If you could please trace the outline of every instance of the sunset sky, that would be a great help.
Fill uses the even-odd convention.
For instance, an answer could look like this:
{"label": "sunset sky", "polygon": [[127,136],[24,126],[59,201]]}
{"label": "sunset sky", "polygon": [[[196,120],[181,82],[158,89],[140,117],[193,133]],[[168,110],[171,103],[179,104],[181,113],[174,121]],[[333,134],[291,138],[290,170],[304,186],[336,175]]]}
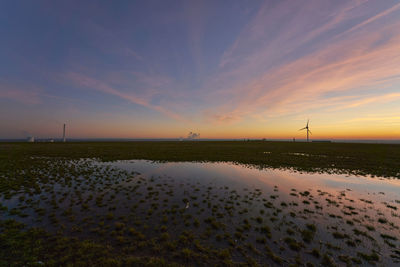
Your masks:
{"label": "sunset sky", "polygon": [[193,1],[10,1],[0,1],[0,138],[25,138],[30,135],[40,138],[59,138],[62,134],[62,124],[66,122],[68,138],[172,138],[185,137],[190,131],[200,133],[202,138],[305,138],[305,132],[298,131],[309,119],[313,139],[400,139],[400,2],[396,0],[345,0]]}

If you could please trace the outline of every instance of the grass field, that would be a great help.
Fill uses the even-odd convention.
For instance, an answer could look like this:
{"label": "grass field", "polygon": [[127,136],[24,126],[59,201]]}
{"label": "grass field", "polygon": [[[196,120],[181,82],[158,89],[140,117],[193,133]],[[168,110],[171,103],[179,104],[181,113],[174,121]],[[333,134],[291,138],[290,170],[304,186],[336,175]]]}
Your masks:
{"label": "grass field", "polygon": [[360,197],[352,189],[330,190],[322,188],[305,189],[275,186],[254,187],[246,184],[238,186],[228,183],[212,184],[201,179],[193,180],[164,175],[146,177],[136,172],[112,167],[108,161],[139,159],[158,161],[223,161],[251,165],[257,168],[279,168],[310,172],[342,173],[400,178],[400,145],[267,142],[257,141],[241,142],[136,142],[0,143],[0,266],[183,266],[257,266],[261,265],[276,266],[355,265],[400,264],[399,208],[400,199],[396,198],[385,202],[379,200],[386,192]]}
{"label": "grass field", "polygon": [[388,144],[364,144],[332,143],[274,142],[252,141],[247,142],[235,141],[213,141],[208,142],[125,142],[53,143],[0,143],[0,158],[3,165],[7,161],[19,162],[28,159],[33,156],[40,157],[63,157],[72,159],[81,158],[98,158],[102,160],[143,159],[162,161],[225,161],[256,165],[261,167],[284,168],[290,168],[302,171],[321,171],[400,178],[400,145]]}

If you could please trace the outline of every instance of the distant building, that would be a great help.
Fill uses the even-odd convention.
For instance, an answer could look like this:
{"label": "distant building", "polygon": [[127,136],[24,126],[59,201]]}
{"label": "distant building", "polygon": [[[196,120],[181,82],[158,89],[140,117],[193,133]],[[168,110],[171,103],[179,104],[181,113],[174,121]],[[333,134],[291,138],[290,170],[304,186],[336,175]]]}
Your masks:
{"label": "distant building", "polygon": [[35,142],[35,138],[32,136],[30,137],[28,137],[27,140],[29,142]]}

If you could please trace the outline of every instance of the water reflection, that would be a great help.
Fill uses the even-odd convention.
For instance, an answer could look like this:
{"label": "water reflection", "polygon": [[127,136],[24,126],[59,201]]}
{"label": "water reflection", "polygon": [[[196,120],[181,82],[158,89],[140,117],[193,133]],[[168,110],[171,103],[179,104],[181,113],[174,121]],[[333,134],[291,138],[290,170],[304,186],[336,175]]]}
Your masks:
{"label": "water reflection", "polygon": [[[299,173],[286,170],[270,169],[259,169],[231,163],[209,163],[177,162],[159,163],[139,160],[106,163],[112,166],[127,170],[134,170],[140,173],[144,178],[155,177],[169,177],[174,179],[175,183],[180,183],[208,185],[218,189],[221,197],[230,197],[222,189],[228,187],[246,196],[248,192],[259,192],[263,205],[250,201],[249,214],[253,218],[260,218],[260,210],[262,217],[270,218],[268,225],[272,226],[274,230],[271,235],[278,240],[284,240],[292,250],[297,250],[296,246],[303,243],[298,243],[298,239],[291,239],[287,235],[292,236],[298,231],[307,244],[307,234],[313,235],[314,240],[319,240],[319,246],[321,250],[325,249],[349,265],[350,258],[340,258],[341,248],[348,248],[352,250],[353,263],[358,263],[356,256],[367,259],[380,255],[383,265],[397,263],[399,252],[396,248],[399,244],[400,235],[399,228],[400,180],[321,173]],[[313,227],[317,224],[319,231],[312,233],[303,227]],[[229,221],[233,224],[240,224],[242,216]],[[279,255],[291,258],[290,252],[280,251]],[[257,197],[250,197],[248,199],[260,201]],[[267,212],[264,213],[263,207],[267,207]],[[357,245],[358,253],[353,249]]]}
{"label": "water reflection", "polygon": [[[201,183],[215,183],[219,185],[229,185],[233,186],[254,188],[261,187],[265,189],[269,189],[275,185],[279,186],[280,190],[288,193],[293,187],[299,190],[307,190],[318,189],[333,192],[340,190],[350,189],[352,194],[367,195],[376,199],[395,202],[393,200],[400,197],[400,179],[391,179],[366,176],[356,176],[335,174],[317,173],[300,173],[287,170],[273,169],[258,169],[253,167],[223,162],[218,163],[176,162],[170,162],[162,163],[143,160],[131,160],[106,163],[108,165],[121,168],[127,170],[136,171],[147,177],[163,175],[170,176],[182,180],[194,180],[198,179]],[[379,194],[379,192],[384,192],[384,194]]]}
{"label": "water reflection", "polygon": [[62,160],[49,161],[47,168],[42,168],[32,172],[39,177],[44,177],[37,186],[0,199],[9,212],[5,216],[15,218],[29,225],[41,227],[70,236],[93,239],[119,246],[122,239],[128,244],[134,244],[145,239],[151,243],[158,244],[163,233],[165,245],[186,240],[192,250],[196,249],[194,240],[203,247],[228,250],[233,260],[243,263],[251,257],[261,264],[275,265],[289,265],[297,262],[300,254],[302,263],[310,262],[316,265],[330,258],[337,263],[359,265],[371,261],[386,266],[397,264],[400,259],[400,215],[400,180],[318,173],[311,174],[274,169],[260,169],[232,163],[154,162],[142,160],[103,162],[82,159],[74,161]]}

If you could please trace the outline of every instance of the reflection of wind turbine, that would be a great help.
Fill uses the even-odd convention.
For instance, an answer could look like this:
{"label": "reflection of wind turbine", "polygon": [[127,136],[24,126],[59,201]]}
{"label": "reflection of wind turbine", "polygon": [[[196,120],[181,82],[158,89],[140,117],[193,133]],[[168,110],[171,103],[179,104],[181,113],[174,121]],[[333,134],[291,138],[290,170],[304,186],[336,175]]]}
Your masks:
{"label": "reflection of wind turbine", "polygon": [[309,133],[312,134],[310,130],[309,129],[309,121],[308,119],[306,126],[306,127],[299,129],[299,131],[302,130],[306,130],[307,132],[307,142],[309,142]]}

